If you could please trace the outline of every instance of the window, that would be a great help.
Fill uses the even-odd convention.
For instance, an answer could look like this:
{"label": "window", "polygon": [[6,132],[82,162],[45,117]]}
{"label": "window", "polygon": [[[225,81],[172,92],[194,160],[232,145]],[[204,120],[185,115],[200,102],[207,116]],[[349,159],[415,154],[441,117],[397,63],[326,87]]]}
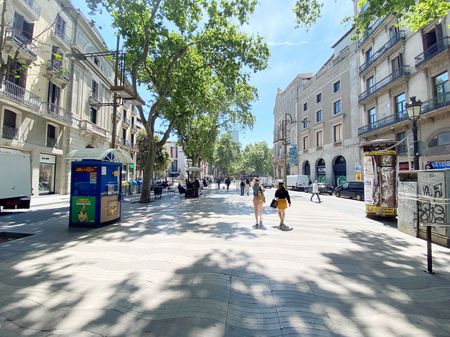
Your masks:
{"label": "window", "polygon": [[448,94],[449,90],[448,77],[448,73],[444,72],[435,77],[433,77],[433,86],[434,96],[438,104],[446,102],[449,99]]}
{"label": "window", "polygon": [[134,145],[135,143],[135,135],[133,134],[131,134],[131,144]]}
{"label": "window", "polygon": [[341,143],[342,141],[342,124],[336,124],[338,125],[334,125],[333,127],[334,143]]}
{"label": "window", "polygon": [[131,119],[131,125],[134,126],[135,124],[135,119],[133,116]]}
{"label": "window", "polygon": [[66,35],[66,23],[60,15],[57,15],[55,22],[55,34],[64,39]]}
{"label": "window", "polygon": [[366,63],[370,63],[372,60],[373,55],[373,51],[372,48],[369,48],[365,53],[365,61]]}
{"label": "window", "polygon": [[340,91],[341,87],[341,85],[340,81],[338,81],[334,83],[333,86],[333,92],[335,93],[339,91]]}
{"label": "window", "polygon": [[395,114],[398,118],[402,118],[406,113],[405,103],[406,99],[405,93],[402,93],[402,94],[395,96],[394,101],[395,99]]}
{"label": "window", "polygon": [[306,111],[307,109],[307,103],[306,101],[303,105],[303,111]]}
{"label": "window", "polygon": [[16,123],[16,119],[17,115],[13,112],[5,109],[4,111],[3,124],[2,137],[6,139],[15,139],[17,135]]}
{"label": "window", "polygon": [[99,90],[98,90],[99,88],[98,83],[94,80],[92,80],[92,96],[97,99],[98,99],[99,95]]}
{"label": "window", "polygon": [[308,128],[308,120],[309,119],[305,118],[303,120],[303,127],[304,129]]}
{"label": "window", "polygon": [[341,101],[342,100],[338,100],[333,103],[333,111],[334,115],[338,114],[342,112]]}
{"label": "window", "polygon": [[122,144],[124,145],[126,144],[127,134],[127,130],[126,128],[122,128]]}
{"label": "window", "polygon": [[303,151],[308,151],[309,147],[309,138],[308,136],[304,136],[303,139]]}
{"label": "window", "polygon": [[55,147],[56,143],[56,127],[52,125],[48,124],[47,127],[47,139],[46,146],[51,148]]}
{"label": "window", "polygon": [[424,51],[428,50],[431,48],[435,47],[436,43],[437,45],[438,40],[437,36],[436,31],[437,30],[433,29],[426,33],[423,40],[424,42]]}
{"label": "window", "polygon": [[374,128],[376,123],[376,108],[374,107],[368,110],[368,122],[369,128]]}
{"label": "window", "polygon": [[318,110],[317,112],[316,110],[316,122],[318,123],[322,121],[322,110]]}
{"label": "window", "polygon": [[316,134],[316,148],[322,148],[323,144],[323,132],[321,131],[317,131]]}
{"label": "window", "polygon": [[[399,154],[403,154],[407,152],[407,144],[406,140],[405,140],[397,146],[397,150]],[[406,130],[402,132],[396,133],[396,137],[395,135],[397,141],[401,141],[407,138]]]}
{"label": "window", "polygon": [[96,66],[100,67],[100,61],[98,57],[96,56],[94,56],[93,61]]}
{"label": "window", "polygon": [[91,106],[90,115],[90,121],[95,124],[97,123],[97,109],[96,109],[92,107]]}
{"label": "window", "polygon": [[321,101],[321,93],[320,93],[316,95],[316,103],[322,102]]}
{"label": "window", "polygon": [[34,26],[34,24],[25,21],[23,16],[15,12],[14,17],[13,26],[14,32],[14,36],[22,41],[23,43],[28,44],[32,42]]}
{"label": "window", "polygon": [[398,56],[394,58],[391,62],[392,69],[392,73],[394,77],[396,76],[400,76],[402,73],[403,62],[402,59],[402,54],[399,54]]}
{"label": "window", "polygon": [[175,147],[172,147],[171,146],[170,151],[171,158],[175,159],[178,158],[178,153],[177,149],[179,148]]}
{"label": "window", "polygon": [[366,79],[366,89],[369,93],[371,91],[373,86],[374,86],[374,78],[375,77],[371,76],[370,77]]}
{"label": "window", "polygon": [[122,116],[123,115],[124,122],[127,118],[127,112],[124,108],[123,112]]}
{"label": "window", "polygon": [[49,82],[48,102],[48,107],[50,112],[57,112],[59,106],[60,92],[60,88],[51,82]]}
{"label": "window", "polygon": [[177,173],[178,171],[178,167],[177,162],[178,162],[177,160],[173,160],[171,164],[171,172],[173,173]]}
{"label": "window", "polygon": [[8,61],[8,65],[6,77],[7,80],[21,87],[21,88],[25,88],[26,86],[27,71],[27,67],[18,62],[12,62],[11,58],[9,58]]}
{"label": "window", "polygon": [[446,131],[442,132],[433,137],[431,141],[429,143],[429,147],[435,147],[439,146],[450,145],[450,131]]}
{"label": "window", "polygon": [[390,40],[391,40],[395,39],[399,37],[399,33],[400,33],[399,27],[395,26],[391,26],[389,29],[389,36]]}

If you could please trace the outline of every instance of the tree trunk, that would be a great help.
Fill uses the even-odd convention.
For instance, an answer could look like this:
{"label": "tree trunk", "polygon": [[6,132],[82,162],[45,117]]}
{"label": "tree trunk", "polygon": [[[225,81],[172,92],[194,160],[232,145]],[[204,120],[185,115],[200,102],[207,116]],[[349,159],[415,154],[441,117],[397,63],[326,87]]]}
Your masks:
{"label": "tree trunk", "polygon": [[143,182],[142,191],[140,199],[140,203],[150,203],[151,199],[150,194],[154,168],[155,157],[156,151],[154,141],[153,142],[149,136],[149,150],[148,155],[145,161],[143,172]]}

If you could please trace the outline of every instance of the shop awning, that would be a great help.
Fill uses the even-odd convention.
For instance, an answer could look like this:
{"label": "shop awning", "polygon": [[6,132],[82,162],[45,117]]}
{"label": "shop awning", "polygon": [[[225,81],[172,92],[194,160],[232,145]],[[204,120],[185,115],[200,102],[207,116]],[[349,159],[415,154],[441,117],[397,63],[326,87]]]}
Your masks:
{"label": "shop awning", "polygon": [[97,160],[101,160],[120,163],[124,164],[133,163],[133,161],[129,153],[123,150],[119,149],[113,149],[83,148],[84,149],[73,150],[67,154],[65,158],[69,160],[81,160],[86,159]]}

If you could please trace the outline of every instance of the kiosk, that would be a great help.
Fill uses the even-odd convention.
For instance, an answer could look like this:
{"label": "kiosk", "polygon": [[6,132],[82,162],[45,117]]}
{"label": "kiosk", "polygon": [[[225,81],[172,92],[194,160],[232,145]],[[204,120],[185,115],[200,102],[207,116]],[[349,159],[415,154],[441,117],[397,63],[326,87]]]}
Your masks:
{"label": "kiosk", "polygon": [[122,164],[121,159],[127,161],[127,153],[118,155],[117,150],[111,150],[86,149],[70,152],[66,159],[80,159],[81,156],[87,158],[72,162],[71,167],[70,211],[69,218],[69,227],[77,226],[92,227],[108,224],[120,219],[121,215],[122,190],[121,183]]}
{"label": "kiosk", "polygon": [[397,155],[396,149],[397,141],[380,139],[360,144],[363,150],[364,174],[364,195],[366,214],[370,216],[392,217],[396,217],[397,213],[396,165]]}

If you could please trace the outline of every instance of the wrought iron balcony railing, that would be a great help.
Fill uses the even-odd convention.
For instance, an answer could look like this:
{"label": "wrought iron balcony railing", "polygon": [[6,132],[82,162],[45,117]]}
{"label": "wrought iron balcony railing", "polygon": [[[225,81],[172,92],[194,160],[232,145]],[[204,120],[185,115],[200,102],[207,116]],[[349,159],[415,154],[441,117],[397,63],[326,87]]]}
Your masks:
{"label": "wrought iron balcony railing", "polygon": [[2,133],[2,137],[6,139],[18,139],[18,130],[17,128],[4,125],[3,128]]}
{"label": "wrought iron balcony railing", "polygon": [[408,115],[405,111],[403,114],[394,114],[373,122],[368,124],[368,125],[358,128],[358,135],[360,135],[373,131],[381,129],[385,127],[393,125],[400,122],[408,119]]}
{"label": "wrought iron balcony railing", "polygon": [[14,43],[18,46],[17,47],[21,48],[29,54],[34,58],[38,57],[37,56],[37,51],[36,47],[32,44],[32,37],[28,37],[24,31],[19,29],[14,28],[10,28],[6,30],[6,35],[5,33],[6,40],[10,40],[15,42]]}
{"label": "wrought iron balcony railing", "polygon": [[436,110],[441,108],[450,106],[450,92],[445,92],[445,93],[431,99],[427,101],[423,102],[422,108],[421,110],[421,114],[425,114]]}
{"label": "wrought iron balcony railing", "polygon": [[363,64],[359,67],[359,72],[360,74],[367,69],[384,55],[401,40],[405,40],[405,32],[401,29],[398,34],[396,34],[385,44],[378,50]]}
{"label": "wrought iron balcony railing", "polygon": [[25,4],[25,5],[30,12],[32,12],[35,17],[39,18],[40,16],[41,9],[39,5],[33,0],[21,0],[22,3]]}
{"label": "wrought iron balcony railing", "polygon": [[47,137],[47,141],[46,146],[50,148],[55,148],[57,143],[57,140],[55,138],[51,137]]}
{"label": "wrought iron balcony railing", "polygon": [[397,80],[402,77],[411,75],[410,74],[410,70],[409,66],[404,66],[400,68],[395,70],[389,75],[378,82],[376,83],[358,96],[359,101],[361,101],[373,95]]}
{"label": "wrought iron balcony railing", "polygon": [[422,53],[415,57],[415,64],[416,68],[419,67],[430,60],[437,55],[446,50],[450,47],[449,41],[449,37],[444,37],[444,39],[439,41],[434,45],[430,47]]}
{"label": "wrought iron balcony railing", "polygon": [[55,26],[52,32],[53,32],[54,36],[59,40],[65,45],[69,47],[70,47],[71,43],[71,39],[62,31],[56,26]]}
{"label": "wrought iron balcony railing", "polygon": [[68,123],[72,123],[72,114],[68,112],[63,108],[55,104],[49,102],[48,104],[47,102],[47,112],[50,116]]}
{"label": "wrought iron balcony railing", "polygon": [[358,48],[372,35],[374,31],[375,31],[382,25],[385,20],[385,17],[381,18],[380,18],[373,23],[368,29],[366,33],[358,41]]}
{"label": "wrought iron balcony railing", "polygon": [[4,80],[0,85],[0,96],[3,95],[13,100],[23,104],[37,111],[39,111],[41,103],[41,98],[33,94],[22,87],[12,82]]}

